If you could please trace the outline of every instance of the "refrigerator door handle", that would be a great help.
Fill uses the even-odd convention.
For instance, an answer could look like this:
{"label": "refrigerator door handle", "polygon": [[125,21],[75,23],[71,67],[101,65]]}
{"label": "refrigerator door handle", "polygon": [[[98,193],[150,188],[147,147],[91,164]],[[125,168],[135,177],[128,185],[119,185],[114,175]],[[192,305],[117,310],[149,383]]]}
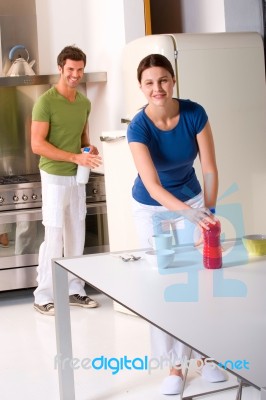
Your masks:
{"label": "refrigerator door handle", "polygon": [[124,134],[123,136],[113,136],[115,137],[109,136],[100,136],[100,141],[105,142],[115,142],[125,139],[125,138]]}
{"label": "refrigerator door handle", "polygon": [[125,123],[128,124],[132,121],[129,119],[125,118],[121,118],[121,123]]}

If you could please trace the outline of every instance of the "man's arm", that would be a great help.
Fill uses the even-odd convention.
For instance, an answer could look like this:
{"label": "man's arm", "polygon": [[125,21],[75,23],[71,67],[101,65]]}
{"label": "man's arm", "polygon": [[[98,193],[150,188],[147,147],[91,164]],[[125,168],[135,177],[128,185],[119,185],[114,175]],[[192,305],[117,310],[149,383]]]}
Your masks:
{"label": "man's arm", "polygon": [[77,159],[76,158],[77,155],[73,153],[67,152],[63,150],[59,149],[51,144],[46,140],[49,130],[49,122],[32,121],[31,130],[31,145],[33,153],[43,156],[52,160],[59,161],[65,161],[72,162],[76,163]]}
{"label": "man's arm", "polygon": [[90,154],[93,155],[98,155],[99,153],[97,147],[96,147],[90,143],[89,131],[89,127],[87,122],[86,124],[83,131],[81,138],[81,144],[82,148],[87,147],[91,148],[90,149]]}
{"label": "man's arm", "polygon": [[[86,156],[84,153],[78,154],[73,153],[62,150],[54,146],[47,141],[47,137],[49,130],[49,122],[32,121],[31,130],[31,145],[33,153],[57,161],[63,161],[70,162],[78,164],[92,168],[98,167],[101,163],[101,158],[95,154],[90,153],[90,157]],[[82,135],[83,137],[84,131]]]}
{"label": "man's arm", "polygon": [[89,129],[88,124],[87,122],[83,130],[81,138],[81,146],[82,148],[86,147],[90,147],[90,146]]}

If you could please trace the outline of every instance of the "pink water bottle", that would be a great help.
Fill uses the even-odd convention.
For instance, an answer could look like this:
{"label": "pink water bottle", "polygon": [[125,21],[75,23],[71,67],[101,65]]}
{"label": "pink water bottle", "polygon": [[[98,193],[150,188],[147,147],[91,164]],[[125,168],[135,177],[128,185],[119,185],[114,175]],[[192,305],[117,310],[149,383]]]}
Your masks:
{"label": "pink water bottle", "polygon": [[204,245],[203,248],[203,264],[205,268],[210,269],[218,269],[222,267],[222,252],[220,240],[221,226],[220,222],[218,220],[215,225],[211,224],[209,226],[210,230],[204,229],[203,232]]}

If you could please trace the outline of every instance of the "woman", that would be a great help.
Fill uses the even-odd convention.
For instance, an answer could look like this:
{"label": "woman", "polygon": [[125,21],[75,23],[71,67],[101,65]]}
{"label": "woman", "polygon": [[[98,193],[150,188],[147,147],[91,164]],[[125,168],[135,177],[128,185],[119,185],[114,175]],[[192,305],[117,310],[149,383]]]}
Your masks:
{"label": "woman", "polygon": [[[208,224],[215,224],[216,220],[213,215],[217,198],[218,186],[218,175],[215,157],[215,151],[211,129],[206,112],[202,106],[192,101],[173,98],[173,89],[176,82],[172,66],[167,58],[159,54],[151,54],[144,58],[138,66],[137,75],[140,87],[147,100],[148,104],[134,117],[128,128],[127,135],[129,144],[138,173],[132,190],[134,218],[139,236],[141,247],[150,247],[149,239],[154,232],[159,230],[164,231],[171,225],[177,243],[187,243],[195,241],[195,226],[201,229],[209,229]],[[178,394],[182,391],[183,378],[181,364],[181,360],[189,356],[190,349],[186,346],[153,326],[151,330],[152,347],[154,355],[172,360],[170,374],[164,381],[161,389],[163,394]],[[208,381],[215,382],[226,380],[224,372],[213,365],[205,364],[201,370],[203,375]],[[198,154],[200,159],[204,183],[203,193],[193,167],[194,161]]]}

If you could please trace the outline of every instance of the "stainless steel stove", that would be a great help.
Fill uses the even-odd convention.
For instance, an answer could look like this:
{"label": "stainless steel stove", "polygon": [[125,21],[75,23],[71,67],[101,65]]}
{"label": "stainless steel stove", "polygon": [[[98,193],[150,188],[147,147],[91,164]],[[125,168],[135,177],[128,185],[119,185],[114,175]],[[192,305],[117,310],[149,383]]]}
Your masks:
{"label": "stainless steel stove", "polygon": [[106,201],[106,197],[105,184],[104,174],[100,173],[92,172],[91,170],[89,181],[87,185],[86,186],[86,202],[87,204],[91,203],[104,202]]}
{"label": "stainless steel stove", "polygon": [[[12,210],[15,209],[36,208],[41,207],[42,203],[41,182],[40,174],[27,174],[29,175],[7,176],[0,177],[0,211]],[[100,173],[91,172],[89,181],[86,187],[86,203],[104,202],[106,200],[105,191],[104,175]]]}
{"label": "stainless steel stove", "polygon": [[41,207],[42,201],[41,189],[40,174],[29,174],[31,175],[17,176],[8,176],[0,177],[0,211],[10,210],[15,209],[34,208]]}
{"label": "stainless steel stove", "polygon": [[[0,291],[17,289],[36,286],[36,267],[38,264],[38,257],[39,249],[44,237],[44,227],[42,224],[42,204],[41,181],[39,173],[31,174],[11,176],[4,176],[0,177]],[[86,200],[87,208],[86,225],[85,254],[107,251],[109,250],[109,241],[107,223],[107,213],[104,175],[100,173],[91,172],[90,178],[86,188]],[[3,235],[8,238],[8,246],[2,241]]]}

